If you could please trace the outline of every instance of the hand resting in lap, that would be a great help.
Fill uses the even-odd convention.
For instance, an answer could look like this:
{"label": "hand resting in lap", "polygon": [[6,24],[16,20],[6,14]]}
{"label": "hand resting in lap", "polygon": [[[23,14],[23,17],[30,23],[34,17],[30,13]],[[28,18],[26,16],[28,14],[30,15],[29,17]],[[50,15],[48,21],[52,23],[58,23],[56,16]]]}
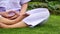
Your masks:
{"label": "hand resting in lap", "polygon": [[0,12],[0,15],[6,18],[10,19],[14,19],[18,17],[19,15],[17,12],[13,11],[9,11],[5,12]]}

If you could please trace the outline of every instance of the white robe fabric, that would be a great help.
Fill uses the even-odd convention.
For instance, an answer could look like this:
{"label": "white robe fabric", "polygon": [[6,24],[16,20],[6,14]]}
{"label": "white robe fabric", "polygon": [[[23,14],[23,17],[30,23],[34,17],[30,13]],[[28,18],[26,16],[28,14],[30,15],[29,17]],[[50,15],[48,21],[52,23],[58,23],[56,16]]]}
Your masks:
{"label": "white robe fabric", "polygon": [[27,13],[31,15],[22,20],[30,27],[33,27],[39,24],[40,24],[40,25],[45,23],[45,21],[49,18],[50,14],[47,8],[39,8],[31,10],[30,10],[25,13]]}
{"label": "white robe fabric", "polygon": [[21,9],[22,4],[27,3],[32,0],[0,0],[0,7],[3,7],[7,10],[16,10]]}

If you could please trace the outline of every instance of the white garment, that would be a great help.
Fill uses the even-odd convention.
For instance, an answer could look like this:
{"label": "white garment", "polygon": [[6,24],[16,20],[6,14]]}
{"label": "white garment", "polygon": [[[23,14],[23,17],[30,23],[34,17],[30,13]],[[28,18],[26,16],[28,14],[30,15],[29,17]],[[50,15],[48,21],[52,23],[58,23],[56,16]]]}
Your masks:
{"label": "white garment", "polygon": [[0,7],[3,7],[7,10],[16,10],[21,9],[22,4],[26,3],[32,0],[0,0]]}
{"label": "white garment", "polygon": [[33,27],[39,24],[42,24],[43,23],[49,18],[50,14],[48,10],[49,9],[43,8],[39,8],[35,9],[25,12],[31,15],[22,20],[25,22],[25,23],[31,27]]}

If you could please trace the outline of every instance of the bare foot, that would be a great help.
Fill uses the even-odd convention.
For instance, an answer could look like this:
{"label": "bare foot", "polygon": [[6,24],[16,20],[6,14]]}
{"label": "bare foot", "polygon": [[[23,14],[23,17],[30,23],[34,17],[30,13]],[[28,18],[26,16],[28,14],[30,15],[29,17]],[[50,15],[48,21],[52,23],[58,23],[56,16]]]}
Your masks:
{"label": "bare foot", "polygon": [[2,23],[1,23],[0,24],[0,28],[8,28],[10,26]]}

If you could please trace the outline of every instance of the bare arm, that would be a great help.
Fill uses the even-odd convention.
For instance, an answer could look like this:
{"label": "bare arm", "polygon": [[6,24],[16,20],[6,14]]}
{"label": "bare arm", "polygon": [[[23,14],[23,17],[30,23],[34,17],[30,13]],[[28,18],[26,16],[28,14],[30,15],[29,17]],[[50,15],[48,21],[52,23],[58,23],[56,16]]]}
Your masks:
{"label": "bare arm", "polygon": [[18,21],[22,18],[27,16],[23,16],[28,14],[25,14],[28,6],[28,3],[24,3],[26,4],[23,4],[20,12],[20,17],[16,18],[15,21]]}
{"label": "bare arm", "polygon": [[28,3],[24,3],[26,4],[23,4],[20,12],[21,15],[25,13],[26,13],[27,7],[28,7]]}
{"label": "bare arm", "polygon": [[23,19],[23,18],[28,16],[28,14],[26,14],[27,6],[28,8],[28,3],[24,3],[26,4],[23,4],[20,12],[20,16],[14,20],[17,22],[18,22]]}

